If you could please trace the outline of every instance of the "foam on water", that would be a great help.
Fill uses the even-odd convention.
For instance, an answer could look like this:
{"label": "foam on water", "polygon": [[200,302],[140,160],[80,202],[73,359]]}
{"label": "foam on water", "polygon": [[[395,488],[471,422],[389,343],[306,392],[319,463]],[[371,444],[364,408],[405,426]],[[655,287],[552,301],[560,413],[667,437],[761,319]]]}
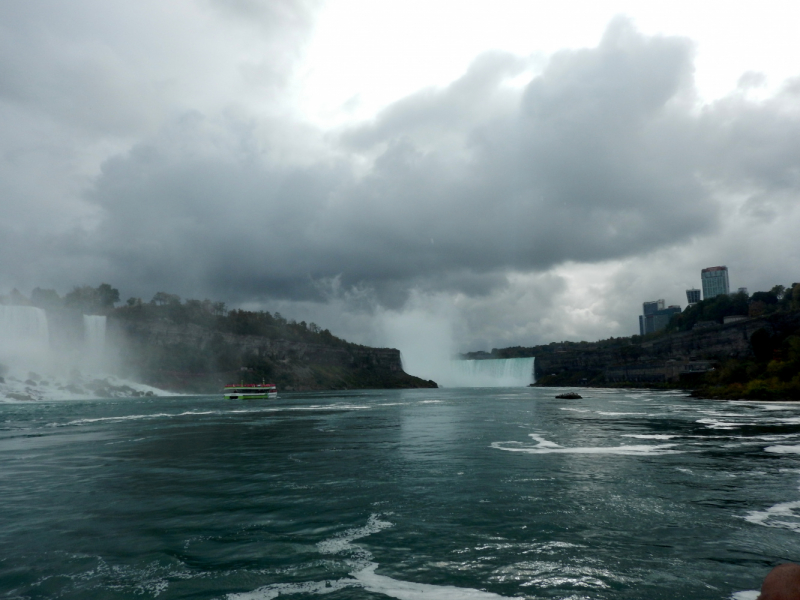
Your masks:
{"label": "foam on water", "polygon": [[800,445],[791,446],[781,445],[777,445],[773,446],[765,447],[765,451],[774,453],[783,454],[800,454]]}
{"label": "foam on water", "polygon": [[751,523],[768,527],[788,529],[794,531],[800,532],[800,501],[794,501],[777,504],[763,511],[753,511],[744,516],[745,520]]}
{"label": "foam on water", "polygon": [[768,418],[754,418],[750,416],[740,415],[729,415],[720,419],[718,414],[716,418],[701,418],[695,422],[705,425],[708,429],[729,430],[740,428],[746,426],[766,426],[796,425],[800,424],[800,417]]}
{"label": "foam on water", "polygon": [[374,573],[379,565],[372,561],[372,553],[352,542],[393,526],[389,522],[381,520],[377,515],[372,514],[364,527],[350,529],[338,535],[317,544],[317,549],[321,554],[332,555],[348,554],[348,562],[354,569],[350,574],[352,578],[296,583],[280,583],[267,585],[250,592],[227,594],[228,600],[270,600],[284,594],[315,594],[322,595],[350,587],[359,587],[371,592],[402,600],[500,600],[507,598],[493,593],[462,587],[435,585],[404,581]]}
{"label": "foam on water", "polygon": [[[156,388],[152,386],[113,376],[107,376],[102,379],[84,379],[76,382],[66,378],[57,376],[50,376],[46,379],[42,378],[32,383],[28,380],[7,376],[4,382],[0,383],[0,403],[12,403],[36,401],[61,401],[84,400],[106,397],[130,397],[132,392],[160,397],[173,396],[181,396],[181,394]],[[99,395],[104,389],[108,395]]]}
{"label": "foam on water", "polygon": [[637,445],[609,447],[563,447],[553,442],[547,440],[537,434],[528,434],[532,439],[537,442],[537,446],[526,446],[521,442],[510,441],[504,442],[493,442],[490,447],[500,450],[533,454],[549,454],[554,453],[577,454],[629,455],[657,455],[683,453],[678,450],[671,450],[676,444],[666,444],[651,446]]}
{"label": "foam on water", "polygon": [[492,593],[474,589],[451,586],[445,586],[425,584],[403,581],[375,574],[378,565],[374,563],[359,571],[352,574],[362,587],[371,592],[382,594],[400,600],[498,600],[506,597]]}
{"label": "foam on water", "polygon": [[369,518],[367,524],[363,527],[350,529],[334,537],[317,544],[318,551],[323,554],[339,554],[345,552],[365,552],[362,548],[352,545],[354,541],[379,532],[392,526],[391,522],[379,520],[378,515],[373,514]]}
{"label": "foam on water", "polygon": [[323,595],[334,592],[349,587],[360,587],[359,583],[355,580],[345,579],[338,580],[305,582],[301,583],[280,583],[262,587],[250,592],[230,594],[226,596],[229,600],[271,600],[282,595],[301,594],[312,594]]}

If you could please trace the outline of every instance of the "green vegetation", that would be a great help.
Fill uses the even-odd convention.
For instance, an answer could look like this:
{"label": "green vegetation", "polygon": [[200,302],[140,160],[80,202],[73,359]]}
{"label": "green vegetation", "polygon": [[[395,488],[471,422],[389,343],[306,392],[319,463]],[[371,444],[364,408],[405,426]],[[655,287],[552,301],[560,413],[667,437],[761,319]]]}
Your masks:
{"label": "green vegetation", "polygon": [[182,302],[180,296],[158,291],[149,303],[145,303],[139,298],[131,298],[121,307],[117,308],[111,313],[114,318],[127,321],[147,321],[166,319],[181,325],[192,324],[219,332],[321,344],[347,346],[351,344],[335,336],[328,329],[322,329],[316,324],[303,321],[288,320],[277,312],[272,314],[267,311],[248,311],[239,309],[227,310],[224,302],[189,299]]}
{"label": "green vegetation", "polygon": [[688,307],[683,312],[673,316],[662,335],[676,331],[690,331],[698,322],[709,322],[722,323],[724,318],[728,316],[748,316],[750,300],[743,291],[732,295],[720,295]]}
{"label": "green vegetation", "polygon": [[722,362],[716,370],[706,374],[693,395],[702,397],[734,399],[783,400],[800,400],[800,331],[770,333],[767,329],[762,328],[753,333],[750,340],[753,353],[752,359],[732,359]]}
{"label": "green vegetation", "polygon": [[101,283],[97,288],[87,285],[77,286],[62,297],[53,289],[35,288],[28,299],[15,289],[8,295],[0,297],[0,304],[29,305],[52,311],[63,309],[74,309],[86,314],[104,315],[124,321],[149,321],[165,319],[180,325],[192,324],[220,332],[329,345],[349,346],[353,345],[314,324],[285,319],[278,311],[273,314],[267,311],[227,310],[224,302],[190,299],[182,300],[180,296],[164,292],[157,292],[149,302],[143,302],[141,298],[129,298],[124,305],[116,307],[120,300],[119,290],[106,283]]}
{"label": "green vegetation", "polygon": [[600,349],[615,349],[621,353],[636,354],[641,352],[637,345],[641,342],[641,336],[635,335],[628,337],[610,338],[593,342],[579,341],[581,342],[564,341],[531,347],[516,346],[499,349],[493,348],[491,352],[473,352],[462,354],[463,359],[500,359],[533,357],[562,352],[590,352]]}
{"label": "green vegetation", "polygon": [[788,288],[778,285],[774,286],[770,291],[759,291],[749,297],[743,292],[730,295],[722,295],[699,302],[673,317],[665,330],[652,335],[662,335],[677,331],[689,331],[699,323],[706,322],[722,323],[725,316],[733,316],[757,317],[796,310],[800,310],[800,284],[794,283]]}

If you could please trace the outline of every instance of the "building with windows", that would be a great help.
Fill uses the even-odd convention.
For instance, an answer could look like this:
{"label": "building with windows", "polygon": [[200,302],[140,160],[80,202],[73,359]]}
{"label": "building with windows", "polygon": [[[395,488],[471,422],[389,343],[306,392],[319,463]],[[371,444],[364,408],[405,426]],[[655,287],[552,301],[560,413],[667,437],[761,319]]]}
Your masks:
{"label": "building with windows", "polygon": [[729,288],[728,271],[726,266],[717,266],[708,268],[702,269],[701,276],[703,295],[703,299],[707,300],[722,294],[729,294]]}
{"label": "building with windows", "polygon": [[658,300],[643,303],[643,315],[639,316],[640,335],[643,335],[660,331],[666,327],[673,315],[681,312],[680,306],[674,305],[665,308],[665,302],[662,298]]}
{"label": "building with windows", "polygon": [[690,306],[697,303],[701,301],[701,292],[699,289],[694,288],[686,290],[687,301]]}
{"label": "building with windows", "polygon": [[664,310],[665,306],[665,299],[658,299],[660,300],[645,302],[643,304],[643,315],[646,316],[655,314],[658,310]]}

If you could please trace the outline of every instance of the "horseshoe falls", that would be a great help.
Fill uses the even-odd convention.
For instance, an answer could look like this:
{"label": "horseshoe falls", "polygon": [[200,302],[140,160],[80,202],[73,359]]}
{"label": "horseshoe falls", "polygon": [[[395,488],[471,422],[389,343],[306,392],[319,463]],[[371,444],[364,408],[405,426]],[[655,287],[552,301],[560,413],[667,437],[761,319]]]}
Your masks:
{"label": "horseshoe falls", "polygon": [[442,380],[441,385],[448,387],[524,387],[534,382],[533,370],[535,358],[522,358],[473,360],[455,360],[450,362],[450,371]]}

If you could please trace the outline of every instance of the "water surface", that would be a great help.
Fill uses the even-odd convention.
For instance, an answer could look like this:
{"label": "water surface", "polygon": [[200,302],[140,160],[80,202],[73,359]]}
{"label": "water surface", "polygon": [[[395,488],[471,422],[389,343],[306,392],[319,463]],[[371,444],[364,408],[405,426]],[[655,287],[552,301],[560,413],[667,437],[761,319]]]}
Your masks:
{"label": "water surface", "polygon": [[223,598],[434,599],[518,597],[572,599],[749,599],[772,564],[800,559],[800,406],[789,404],[737,403],[690,400],[679,394],[622,390],[585,390],[581,401],[554,400],[559,390],[521,389],[453,389],[303,394],[282,394],[278,400],[230,402],[215,396],[0,404],[0,598]]}

